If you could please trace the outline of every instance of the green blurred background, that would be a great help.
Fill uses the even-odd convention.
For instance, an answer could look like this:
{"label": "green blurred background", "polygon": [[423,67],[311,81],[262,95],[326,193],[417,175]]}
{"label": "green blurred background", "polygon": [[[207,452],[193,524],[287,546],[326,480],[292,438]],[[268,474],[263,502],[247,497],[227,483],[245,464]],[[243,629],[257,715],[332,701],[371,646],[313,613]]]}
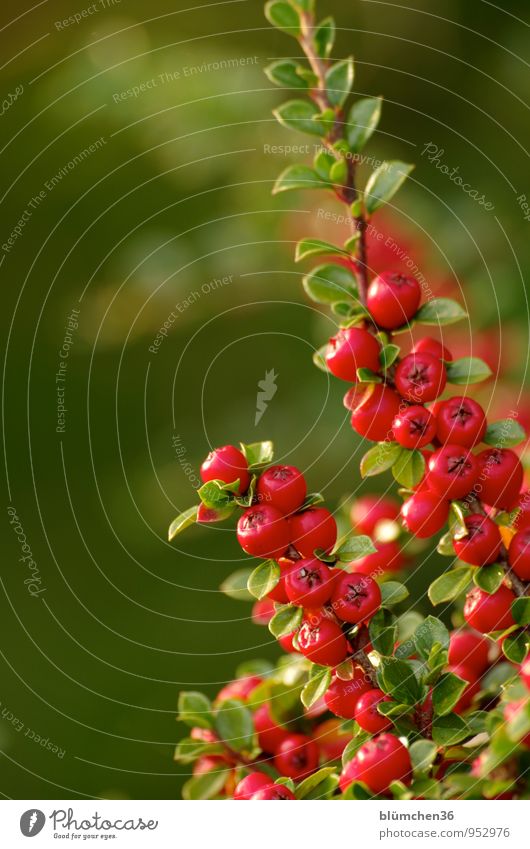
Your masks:
{"label": "green blurred background", "polygon": [[[306,144],[307,139],[277,127],[270,111],[283,97],[266,80],[262,69],[273,56],[296,55],[296,43],[267,27],[258,1],[205,3],[126,0],[89,3],[48,1],[34,8],[5,0],[2,7],[3,97],[24,88],[2,115],[2,244],[29,208],[21,235],[7,251],[2,247],[5,460],[6,504],[15,508],[40,573],[42,593],[32,598],[24,581],[29,573],[6,511],[1,598],[0,792],[14,798],[114,797],[178,798],[181,777],[171,752],[182,731],[175,722],[177,693],[181,687],[215,693],[239,663],[254,656],[277,657],[278,650],[265,630],[251,625],[248,606],[218,593],[221,580],[244,562],[227,527],[192,529],[173,546],[166,542],[166,528],[176,513],[193,503],[199,465],[211,445],[273,438],[279,457],[305,469],[311,489],[323,491],[331,506],[358,490],[360,447],[340,401],[345,388],[312,367],[311,352],[331,335],[333,323],[305,300],[292,256],[294,241],[308,234],[338,240],[347,234],[336,223],[323,225],[315,209],[340,210],[317,194],[294,193],[271,198],[272,181],[286,165],[301,158],[267,152],[270,145]],[[484,0],[400,3],[324,0],[320,13],[336,15],[339,29],[335,55],[356,54],[356,95],[385,94],[384,117],[369,152],[416,163],[413,178],[379,224],[418,265],[434,289],[465,300],[474,326],[460,326],[455,348],[487,357],[498,375],[480,391],[492,415],[514,407],[527,418],[528,315],[524,279],[529,262],[530,226],[517,199],[528,187],[528,4],[521,0],[501,9]],[[68,315],[80,309],[65,372],[65,432],[57,433],[57,377]],[[421,153],[429,142],[443,152],[439,158],[495,206],[488,212]],[[258,426],[254,425],[257,385],[268,369],[277,372],[277,392]],[[408,580],[413,599],[421,599],[440,562],[423,556]],[[369,258],[374,269],[399,261],[376,248]],[[154,339],[172,311],[178,316],[153,354]],[[35,734],[59,748],[61,756],[35,741]],[[59,23],[86,9],[79,23]],[[74,159],[100,138],[95,150]],[[145,84],[137,97],[126,90]],[[42,191],[39,207],[28,205]]]}

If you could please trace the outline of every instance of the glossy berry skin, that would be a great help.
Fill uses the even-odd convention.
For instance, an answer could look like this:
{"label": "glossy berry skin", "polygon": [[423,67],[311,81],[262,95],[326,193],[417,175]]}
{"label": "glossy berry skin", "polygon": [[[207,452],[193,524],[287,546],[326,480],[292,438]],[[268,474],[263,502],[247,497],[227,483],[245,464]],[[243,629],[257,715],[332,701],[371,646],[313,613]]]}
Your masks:
{"label": "glossy berry skin", "polygon": [[269,800],[296,800],[295,796],[289,788],[281,784],[273,784],[258,791],[250,798],[254,801]]}
{"label": "glossy berry skin", "polygon": [[257,686],[261,683],[263,679],[257,676],[246,676],[230,682],[221,689],[214,700],[218,703],[228,699],[239,699],[242,701],[246,701],[248,697]]}
{"label": "glossy berry skin", "polygon": [[270,620],[275,613],[275,609],[273,601],[266,597],[262,599],[255,601],[252,607],[251,617],[254,624],[259,625],[267,625]]}
{"label": "glossy berry skin", "polygon": [[343,661],[347,655],[348,647],[347,640],[338,624],[326,618],[322,618],[316,624],[307,621],[302,624],[298,633],[298,644],[300,652],[311,661],[320,665],[334,667]]}
{"label": "glossy berry skin", "polygon": [[453,539],[453,546],[456,554],[459,559],[471,565],[482,566],[492,563],[498,558],[502,541],[499,528],[491,519],[480,514],[473,514],[465,518],[465,525],[469,534],[461,539]]}
{"label": "glossy berry skin", "polygon": [[384,384],[371,384],[362,395],[352,410],[351,422],[352,428],[361,436],[372,441],[394,440],[392,428],[393,422],[400,409],[401,401],[396,392]]}
{"label": "glossy berry skin", "polygon": [[448,660],[451,667],[463,666],[470,670],[478,677],[483,673],[489,664],[489,649],[490,645],[489,641],[480,634],[465,630],[451,632],[448,655]]}
{"label": "glossy berry skin", "polygon": [[357,369],[366,368],[376,373],[380,370],[379,356],[380,344],[376,338],[366,330],[353,327],[340,331],[329,340],[325,357],[329,371],[336,377],[353,383],[357,382]]}
{"label": "glossy berry skin", "polygon": [[508,555],[509,562],[512,569],[515,574],[524,581],[530,581],[530,529],[517,532],[510,543]]}
{"label": "glossy berry skin", "polygon": [[332,603],[333,611],[341,620],[356,624],[370,619],[377,611],[381,604],[381,591],[378,584],[370,576],[352,573],[345,573],[336,580],[332,596]]}
{"label": "glossy berry skin", "polygon": [[436,436],[441,443],[450,443],[470,448],[482,441],[486,431],[487,421],[483,408],[477,402],[470,398],[458,396],[439,403],[436,410]]}
{"label": "glossy berry skin", "polygon": [[352,571],[359,574],[374,576],[386,572],[395,572],[399,571],[403,568],[405,561],[401,548],[396,541],[390,541],[385,543],[375,542],[376,551],[361,558],[351,563],[350,566]]}
{"label": "glossy berry skin", "polygon": [[258,738],[259,745],[262,750],[270,754],[274,753],[283,741],[289,734],[288,730],[277,723],[272,716],[269,705],[266,703],[257,708],[254,714],[254,725]]}
{"label": "glossy berry skin", "polygon": [[295,653],[299,650],[293,645],[293,639],[295,635],[295,632],[284,635],[278,638],[278,641],[283,651],[290,653]]}
{"label": "glossy berry skin", "polygon": [[515,529],[519,531],[525,530],[530,528],[530,490],[525,491],[520,493],[516,506],[519,511],[513,524]]}
{"label": "glossy berry skin", "polygon": [[275,755],[274,764],[280,774],[296,780],[302,779],[317,769],[319,761],[319,752],[317,743],[308,736],[301,734],[290,734],[280,745]]}
{"label": "glossy berry skin", "polygon": [[436,450],[430,458],[428,464],[428,488],[446,500],[453,500],[462,498],[472,490],[478,478],[479,470],[477,459],[467,449],[457,445],[448,444]]}
{"label": "glossy berry skin", "polygon": [[216,449],[209,454],[201,466],[200,473],[201,478],[204,483],[214,480],[220,480],[226,483],[231,483],[238,479],[241,480],[238,491],[241,495],[245,493],[250,483],[250,474],[248,470],[248,463],[242,452],[234,446],[228,445]]}
{"label": "glossy berry skin", "polygon": [[400,395],[409,401],[419,404],[435,400],[444,390],[447,378],[445,368],[442,361],[427,353],[416,353],[405,356],[397,367],[395,374],[395,386]]}
{"label": "glossy berry skin", "polygon": [[381,327],[387,329],[395,329],[407,323],[409,319],[413,317],[418,310],[421,299],[421,290],[420,285],[416,279],[397,272],[383,272],[371,282],[367,292],[367,307],[375,322]]}
{"label": "glossy berry skin", "polygon": [[436,420],[430,411],[423,406],[415,405],[403,409],[395,418],[393,422],[392,428],[396,441],[402,446],[408,449],[419,449],[431,443],[436,434]]}
{"label": "glossy berry skin", "polygon": [[325,702],[329,710],[336,716],[346,719],[353,719],[355,716],[355,711],[357,703],[362,695],[370,690],[373,686],[360,666],[353,666],[353,678],[345,681],[337,677],[334,677],[324,696]]}
{"label": "glossy berry skin", "polygon": [[434,493],[426,490],[416,493],[404,502],[401,511],[404,526],[410,533],[418,538],[429,538],[440,532],[448,520],[450,503]]}
{"label": "glossy berry skin", "polygon": [[399,514],[399,503],[394,499],[389,497],[378,495],[366,495],[355,500],[351,508],[350,517],[352,525],[359,533],[372,536],[376,530],[377,524],[382,521],[393,521],[397,519]]}
{"label": "glossy berry skin", "polygon": [[339,777],[339,788],[343,794],[351,784],[359,780],[360,767],[355,758],[346,763]]}
{"label": "glossy berry skin", "polygon": [[493,631],[504,630],[512,626],[514,622],[511,612],[511,605],[515,598],[513,593],[506,585],[501,585],[495,593],[489,594],[476,587],[467,595],[464,607],[464,617],[469,626],[482,633],[488,633]]}
{"label": "glossy berry skin", "polygon": [[315,549],[322,549],[329,554],[337,539],[337,526],[334,517],[325,507],[315,507],[289,517],[289,530],[291,542],[303,558],[313,558]]}
{"label": "glossy berry skin", "polygon": [[521,666],[520,672],[520,676],[527,689],[530,690],[530,654],[525,660]]}
{"label": "glossy berry skin", "polygon": [[293,466],[283,465],[278,465],[270,467],[262,473],[258,481],[256,489],[258,500],[262,503],[270,504],[286,515],[298,510],[303,503],[307,493],[307,486],[304,476],[300,470]]}
{"label": "glossy berry skin", "polygon": [[328,568],[325,563],[315,558],[308,558],[294,562],[285,578],[285,587],[289,601],[297,605],[308,608],[322,607],[330,598],[333,590],[335,578],[334,571]]}
{"label": "glossy berry skin", "polygon": [[410,782],[411,764],[410,757],[407,749],[394,734],[384,733],[364,743],[358,751],[354,759],[357,765],[355,772],[358,780],[364,782],[374,794],[381,794],[387,792],[391,783],[396,780],[406,783]]}
{"label": "glossy berry skin", "polygon": [[269,786],[273,783],[273,779],[268,775],[258,771],[250,773],[237,784],[233,796],[234,800],[250,800],[255,793],[264,788]]}
{"label": "glossy berry skin", "polygon": [[390,719],[383,716],[378,712],[377,707],[381,702],[392,702],[391,698],[379,689],[371,689],[360,697],[357,703],[355,711],[355,720],[362,729],[372,734],[378,734],[392,727],[392,723]]}
{"label": "glossy berry skin", "polygon": [[430,337],[423,337],[414,344],[411,353],[427,353],[446,362],[452,362],[453,358],[452,354],[442,343],[435,339]]}
{"label": "glossy berry skin", "polygon": [[478,454],[477,459],[479,466],[479,479],[477,483],[476,491],[481,500],[490,506],[505,510],[511,510],[517,503],[523,480],[523,467],[517,455],[509,449],[490,448]]}
{"label": "glossy berry skin", "polygon": [[269,505],[262,504],[247,508],[239,520],[237,527],[237,534],[238,542],[245,552],[253,556],[263,558],[277,558],[282,556],[290,543],[289,525],[283,513]]}

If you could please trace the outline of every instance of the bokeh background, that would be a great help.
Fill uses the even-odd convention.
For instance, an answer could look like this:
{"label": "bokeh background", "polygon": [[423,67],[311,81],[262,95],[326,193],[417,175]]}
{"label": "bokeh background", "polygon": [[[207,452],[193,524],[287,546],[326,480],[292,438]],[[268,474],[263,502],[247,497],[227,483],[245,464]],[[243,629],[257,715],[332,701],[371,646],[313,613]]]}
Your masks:
{"label": "bokeh background", "polygon": [[[280,458],[298,464],[333,507],[358,491],[361,448],[350,427],[341,400],[344,388],[312,367],[311,354],[333,331],[331,320],[306,301],[292,256],[296,239],[311,234],[338,241],[347,234],[339,224],[322,222],[317,210],[342,211],[316,193],[293,193],[271,198],[271,186],[280,169],[305,157],[270,151],[270,146],[312,143],[276,125],[270,110],[283,99],[262,74],[269,59],[297,54],[296,44],[267,26],[259,0],[211,3],[117,0],[56,2],[3,2],[2,7],[2,246],[26,211],[26,221],[13,245],[2,249],[3,413],[5,505],[15,510],[39,572],[38,596],[32,597],[24,581],[30,575],[7,509],[4,516],[0,604],[0,792],[12,798],[177,798],[184,769],[172,763],[173,747],[184,731],[175,722],[177,694],[183,688],[215,693],[244,659],[279,656],[272,637],[249,621],[249,607],[218,592],[224,577],[245,564],[229,527],[193,529],[169,546],[165,530],[176,513],[194,503],[200,462],[212,445],[272,438]],[[528,77],[530,54],[528,4],[522,0],[496,6],[492,2],[320,0],[321,14],[336,14],[339,28],[334,57],[355,53],[355,95],[385,94],[384,116],[369,153],[416,163],[412,178],[376,226],[394,239],[402,255],[373,244],[369,260],[374,270],[412,259],[436,291],[465,301],[473,321],[447,336],[457,355],[470,351],[488,360],[496,375],[478,393],[493,417],[514,410],[526,422],[530,405],[525,389],[528,348],[527,270],[530,258],[530,223],[518,198],[530,192],[528,177]],[[425,606],[424,591],[441,563],[427,551],[407,577],[413,599]],[[261,421],[255,426],[257,384],[269,369],[276,373],[277,391]],[[68,318],[77,309],[63,381],[56,383]],[[449,179],[453,167],[494,209],[486,209]],[[57,432],[57,385],[65,389],[64,432]],[[173,311],[177,316],[158,346],[154,339]],[[423,152],[429,143],[439,151],[434,162]],[[81,12],[80,22],[60,23]],[[137,97],[126,91],[145,84]]]}

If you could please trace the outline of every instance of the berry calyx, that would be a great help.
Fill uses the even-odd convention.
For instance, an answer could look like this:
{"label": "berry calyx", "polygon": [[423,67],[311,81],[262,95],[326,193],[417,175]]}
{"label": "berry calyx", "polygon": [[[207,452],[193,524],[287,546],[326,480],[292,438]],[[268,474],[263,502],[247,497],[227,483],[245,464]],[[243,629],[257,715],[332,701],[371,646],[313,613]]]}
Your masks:
{"label": "berry calyx", "polygon": [[293,466],[283,465],[276,465],[270,467],[261,474],[257,484],[256,491],[260,502],[270,504],[286,515],[298,510],[303,503],[307,493],[307,486],[304,476],[300,470]]}
{"label": "berry calyx", "polygon": [[307,621],[302,624],[298,633],[298,644],[300,652],[311,661],[320,665],[334,667],[344,660],[348,651],[347,641],[339,625],[335,622],[322,617],[314,623]]}
{"label": "berry calyx", "polygon": [[392,429],[396,440],[399,444],[408,449],[416,449],[421,448],[431,443],[436,434],[436,420],[429,410],[422,406],[416,405],[406,408],[398,413],[393,422]]}
{"label": "berry calyx", "polygon": [[283,513],[273,506],[261,504],[247,509],[240,518],[237,527],[237,536],[239,543],[245,552],[253,556],[263,558],[277,558],[282,556],[290,543],[290,536],[288,523]]}
{"label": "berry calyx", "polygon": [[483,440],[487,426],[487,420],[483,408],[473,399],[465,397],[454,397],[438,404],[436,411],[436,435],[440,442],[456,444],[470,448]]}
{"label": "berry calyx", "polygon": [[419,307],[421,299],[421,290],[420,285],[416,279],[397,272],[384,272],[372,281],[367,292],[367,307],[375,322],[381,327],[387,329],[395,329],[407,323],[415,314]]}
{"label": "berry calyx", "polygon": [[258,791],[250,798],[254,801],[265,800],[295,800],[296,798],[292,791],[284,785],[280,784],[273,784]]}
{"label": "berry calyx", "polygon": [[315,558],[308,558],[294,562],[287,574],[285,580],[285,587],[289,601],[297,605],[308,608],[322,607],[330,598],[333,590],[335,577],[334,573],[321,561]]}
{"label": "berry calyx", "polygon": [[382,702],[392,702],[391,698],[379,689],[371,689],[365,693],[358,699],[355,710],[355,719],[358,725],[364,730],[372,734],[378,734],[393,726],[390,719],[382,715],[378,711],[378,705]]}
{"label": "berry calyx", "polygon": [[318,767],[319,759],[319,752],[317,743],[308,736],[301,734],[290,734],[279,746],[274,759],[274,765],[280,774],[296,780],[302,779],[312,772]]}
{"label": "berry calyx", "polygon": [[395,375],[395,385],[397,390],[402,397],[417,404],[435,400],[444,390],[447,378],[445,368],[442,361],[427,353],[418,352],[410,354],[404,357],[397,367]]}
{"label": "berry calyx", "polygon": [[379,356],[380,345],[377,339],[365,329],[353,327],[338,332],[334,337],[330,338],[325,355],[326,363],[330,372],[336,377],[353,383],[357,382],[357,369],[366,368],[376,373],[380,370]]}
{"label": "berry calyx", "polygon": [[321,549],[328,554],[334,546],[337,539],[337,524],[330,511],[322,507],[315,507],[289,517],[289,525],[290,541],[302,557],[313,558],[315,550]]}
{"label": "berry calyx", "polygon": [[512,626],[514,622],[511,612],[511,605],[515,598],[513,593],[506,585],[502,585],[491,595],[476,587],[467,595],[464,607],[464,617],[467,623],[478,632],[485,633],[500,630],[504,630]]}
{"label": "berry calyx", "polygon": [[430,458],[428,464],[428,488],[447,500],[461,499],[473,489],[479,474],[479,468],[477,460],[467,449],[457,445],[448,444],[436,450]]}
{"label": "berry calyx", "polygon": [[520,578],[525,581],[530,581],[530,529],[517,532],[509,545],[508,557],[510,565],[514,573]]}
{"label": "berry calyx", "polygon": [[352,573],[346,573],[336,580],[332,596],[332,606],[336,615],[344,621],[356,624],[370,619],[379,608],[381,604],[381,591],[378,584],[370,576]]}
{"label": "berry calyx", "polygon": [[489,518],[476,513],[466,517],[464,521],[468,534],[462,538],[453,540],[453,546],[457,557],[465,562],[473,565],[482,566],[493,562],[498,558],[502,541],[498,526]]}
{"label": "berry calyx", "polygon": [[482,501],[490,506],[505,510],[511,510],[517,502],[523,480],[523,467],[517,455],[509,449],[490,448],[483,451],[476,456],[479,468],[479,474],[475,491]]}
{"label": "berry calyx", "polygon": [[435,493],[425,490],[416,493],[405,501],[401,509],[401,514],[405,528],[413,535],[419,538],[427,538],[435,535],[443,528],[448,519],[450,504],[447,500],[442,499]]}
{"label": "berry calyx", "polygon": [[250,800],[255,793],[264,788],[269,786],[273,783],[273,779],[268,775],[259,771],[255,771],[244,777],[236,786],[233,796],[234,800]]}
{"label": "berry calyx", "polygon": [[423,337],[414,344],[411,353],[427,353],[446,362],[452,362],[453,358],[452,353],[439,341],[431,337]]}
{"label": "berry calyx", "polygon": [[[356,765],[353,771],[355,779],[364,782],[375,795],[387,792],[391,783],[398,780],[409,784],[411,771],[411,760],[407,749],[394,734],[384,733],[362,745],[353,760]],[[352,776],[350,769],[348,777]]]}
{"label": "berry calyx", "polygon": [[232,483],[238,479],[240,483],[237,491],[240,495],[245,493],[250,483],[250,474],[248,468],[248,463],[242,452],[234,446],[228,445],[216,449],[209,453],[207,457],[201,466],[200,473],[201,478],[204,483],[214,480],[220,480],[227,484]]}
{"label": "berry calyx", "polygon": [[351,424],[353,429],[361,436],[372,441],[394,440],[392,428],[393,422],[400,409],[401,401],[396,392],[386,385],[374,383],[370,385],[360,397],[357,404],[357,395],[354,401],[355,405],[352,409]]}

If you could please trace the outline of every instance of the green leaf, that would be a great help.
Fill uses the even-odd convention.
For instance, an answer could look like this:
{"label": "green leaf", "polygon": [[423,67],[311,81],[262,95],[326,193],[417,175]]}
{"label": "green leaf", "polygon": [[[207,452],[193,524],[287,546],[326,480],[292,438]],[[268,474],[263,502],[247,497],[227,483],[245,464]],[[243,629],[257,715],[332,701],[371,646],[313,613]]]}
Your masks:
{"label": "green leaf", "polygon": [[274,458],[274,446],[272,441],[265,441],[248,444],[240,443],[242,451],[248,463],[251,470],[255,469],[259,469],[264,466],[271,464]]}
{"label": "green leaf", "polygon": [[447,379],[451,384],[464,385],[479,383],[487,379],[492,375],[492,371],[484,361],[478,358],[463,358],[446,364]]}
{"label": "green leaf", "polygon": [[385,608],[381,608],[371,619],[369,625],[369,631],[370,641],[375,651],[379,652],[382,656],[391,656],[394,648],[397,632],[397,628],[394,615]]}
{"label": "green leaf", "polygon": [[357,288],[355,278],[348,269],[338,265],[327,264],[319,266],[303,278],[303,286],[310,298],[318,303],[327,304],[345,300],[349,298],[354,299],[357,295]]}
{"label": "green leaf", "polygon": [[342,764],[345,766],[355,755],[360,747],[370,738],[370,734],[361,730],[360,729],[348,743],[343,751],[342,758]]}
{"label": "green leaf", "polygon": [[448,649],[449,645],[449,634],[445,625],[438,619],[432,616],[428,616],[424,620],[417,628],[414,634],[414,642],[417,653],[422,660],[427,660],[434,645],[437,644],[444,649]]}
{"label": "green leaf", "polygon": [[526,439],[526,433],[519,423],[512,419],[505,419],[488,425],[483,441],[487,444],[499,448],[506,448],[516,446]]}
{"label": "green leaf", "polygon": [[439,326],[449,325],[459,321],[467,317],[467,313],[458,303],[451,299],[445,298],[434,298],[422,305],[414,317],[414,322],[426,325]]}
{"label": "green leaf", "polygon": [[327,343],[320,348],[314,351],[312,357],[313,364],[320,370],[324,372],[329,374],[329,370],[327,366],[326,355],[328,345]]}
{"label": "green leaf", "polygon": [[331,17],[326,17],[318,26],[315,31],[314,38],[315,45],[318,55],[322,58],[328,58],[332,50],[335,38],[335,20]]}
{"label": "green leaf", "polygon": [[188,527],[196,523],[197,520],[198,506],[193,506],[176,517],[171,524],[168,531],[168,539],[170,542],[180,533]]}
{"label": "green leaf", "polygon": [[302,67],[295,62],[287,59],[283,59],[274,62],[265,68],[265,73],[270,81],[279,86],[290,88],[305,89],[309,88],[308,82],[300,76],[297,70]]}
{"label": "green leaf", "polygon": [[384,162],[370,177],[366,186],[365,193],[365,205],[368,213],[371,214],[391,199],[398,190],[412,170],[414,166],[398,161]]}
{"label": "green leaf", "polygon": [[296,790],[296,799],[304,799],[329,776],[335,772],[335,767],[323,767],[316,772],[304,779],[298,786]]}
{"label": "green leaf", "polygon": [[250,594],[258,599],[264,598],[278,584],[281,575],[280,568],[277,562],[273,560],[266,560],[261,563],[253,570],[248,578],[247,587]]}
{"label": "green leaf", "polygon": [[386,581],[380,586],[382,598],[381,604],[384,606],[391,606],[399,603],[406,599],[409,595],[409,591],[405,585],[396,581]]}
{"label": "green leaf", "polygon": [[230,769],[223,769],[219,770],[213,770],[198,776],[194,776],[183,785],[182,792],[182,796],[184,800],[206,800],[211,799],[219,794],[223,788],[230,775]]}
{"label": "green leaf", "polygon": [[299,513],[300,512],[304,511],[315,505],[323,504],[325,500],[323,495],[317,491],[312,493],[308,493],[305,498],[303,503],[299,509]]}
{"label": "green leaf", "polygon": [[413,705],[420,701],[422,696],[422,688],[418,681],[414,672],[414,668],[411,662],[392,658],[382,658],[379,668],[384,691],[393,697],[397,702],[410,705]]}
{"label": "green leaf", "polygon": [[219,707],[215,714],[214,723],[215,729],[219,737],[231,748],[237,751],[249,751],[253,749],[254,735],[254,725],[251,711],[238,699],[226,699]]}
{"label": "green leaf", "polygon": [[253,570],[249,567],[245,567],[235,571],[224,579],[220,586],[220,590],[231,599],[238,601],[252,601],[254,600],[248,590],[247,586],[250,575]]}
{"label": "green leaf", "polygon": [[380,702],[377,707],[377,712],[384,716],[395,717],[403,716],[410,713],[412,710],[412,705],[401,705],[394,702]]}
{"label": "green leaf", "polygon": [[326,88],[329,101],[333,107],[341,107],[346,100],[352,88],[354,77],[354,62],[352,56],[332,65],[326,74]]}
{"label": "green leaf", "polygon": [[357,368],[357,383],[382,383],[383,381],[382,377],[381,377],[370,369],[363,367]]}
{"label": "green leaf", "polygon": [[190,763],[206,755],[218,755],[225,754],[226,750],[222,743],[208,742],[191,738],[183,738],[177,745],[174,755],[174,760],[183,763]]}
{"label": "green leaf", "polygon": [[310,238],[305,238],[298,242],[296,249],[295,261],[297,262],[312,256],[335,254],[342,255],[348,255],[347,251],[330,243],[318,239]]}
{"label": "green leaf", "polygon": [[422,479],[425,472],[425,459],[421,451],[402,448],[392,468],[392,472],[394,477],[397,482],[409,489],[413,489]]}
{"label": "green leaf", "polygon": [[502,643],[502,650],[507,659],[516,664],[521,664],[529,652],[530,646],[530,635],[524,631],[518,631],[505,637]]}
{"label": "green leaf", "polygon": [[401,454],[401,447],[398,443],[392,442],[382,442],[377,444],[366,452],[361,461],[360,469],[362,477],[369,477],[377,475],[391,468]]}
{"label": "green leaf", "polygon": [[438,542],[436,550],[442,556],[454,557],[455,551],[454,553],[453,537],[452,533],[449,531],[443,535]]}
{"label": "green leaf", "polygon": [[320,136],[325,135],[326,129],[319,119],[318,121],[319,111],[315,104],[307,100],[292,100],[283,104],[272,112],[280,124],[289,129],[293,129],[313,135]]}
{"label": "green leaf", "polygon": [[481,589],[490,594],[495,593],[502,583],[505,575],[502,565],[496,563],[492,563],[475,570],[473,577],[474,583]]}
{"label": "green leaf", "polygon": [[291,165],[282,172],[275,183],[272,194],[277,194],[296,189],[318,189],[329,188],[329,183],[321,179],[318,174],[306,165]]}
{"label": "green leaf", "polygon": [[512,603],[511,610],[514,621],[520,625],[530,625],[530,598],[526,597],[527,598],[518,598]]}
{"label": "green leaf", "polygon": [[442,716],[450,713],[459,700],[469,683],[451,672],[450,671],[442,676],[433,688],[433,710],[435,715]]}
{"label": "green leaf", "polygon": [[331,681],[331,669],[328,667],[323,667],[314,665],[311,671],[310,677],[307,683],[304,687],[301,694],[301,700],[305,708],[308,708],[324,695],[328,688]]}
{"label": "green leaf", "polygon": [[268,626],[271,633],[277,638],[291,633],[297,629],[302,619],[303,612],[302,608],[292,605],[285,605],[278,610],[271,619]]}
{"label": "green leaf", "polygon": [[508,723],[506,729],[508,737],[513,741],[518,742],[530,733],[530,703],[527,699],[517,711],[513,717]]}
{"label": "green leaf", "polygon": [[315,0],[292,0],[295,6],[296,6],[303,11],[313,13],[315,8]]}
{"label": "green leaf", "polygon": [[382,97],[375,98],[364,98],[356,102],[352,107],[349,114],[348,119],[347,133],[348,143],[352,152],[357,153],[361,151],[373,133],[379,123],[382,105]]}
{"label": "green leaf", "polygon": [[330,173],[331,169],[336,162],[336,158],[329,152],[325,150],[320,150],[314,158],[313,163],[314,168],[319,177],[327,184],[330,180]]}
{"label": "green leaf", "polygon": [[451,601],[459,595],[464,592],[472,578],[474,570],[472,566],[462,566],[444,573],[431,583],[428,591],[428,595],[431,603],[435,606],[443,602]]}
{"label": "green leaf", "polygon": [[212,712],[212,706],[210,701],[204,694],[194,691],[183,691],[179,693],[178,702],[178,720],[183,722],[192,727],[211,728],[213,724]]}
{"label": "green leaf", "polygon": [[432,741],[425,739],[420,739],[413,742],[409,748],[409,754],[411,761],[414,775],[422,774],[428,771],[435,759],[437,754],[437,745]]}
{"label": "green leaf", "polygon": [[345,159],[340,159],[334,163],[330,171],[330,179],[333,184],[337,186],[341,186],[347,183],[348,175],[348,168]]}
{"label": "green leaf", "polygon": [[352,535],[342,541],[337,549],[332,552],[335,557],[342,562],[348,563],[361,558],[369,554],[375,553],[377,549],[374,545],[370,537],[365,535]]}
{"label": "green leaf", "polygon": [[[231,492],[227,489],[225,484],[221,481],[212,480],[202,485],[198,490],[198,494],[202,502],[206,508],[221,511],[229,506],[232,500]],[[237,491],[239,487],[239,479],[228,485],[234,489],[231,491]]]}
{"label": "green leaf", "polygon": [[270,23],[277,28],[293,36],[299,36],[301,31],[300,17],[296,10],[288,3],[277,0],[272,0],[271,2],[267,2],[265,6],[265,14]]}
{"label": "green leaf", "polygon": [[380,363],[383,369],[387,369],[391,367],[396,360],[400,353],[400,347],[396,345],[392,344],[388,344],[383,346],[380,352],[379,357]]}
{"label": "green leaf", "polygon": [[440,716],[434,719],[432,727],[432,733],[433,741],[441,746],[453,745],[463,740],[468,737],[470,732],[466,723],[461,717],[455,714],[451,714],[444,716]]}

